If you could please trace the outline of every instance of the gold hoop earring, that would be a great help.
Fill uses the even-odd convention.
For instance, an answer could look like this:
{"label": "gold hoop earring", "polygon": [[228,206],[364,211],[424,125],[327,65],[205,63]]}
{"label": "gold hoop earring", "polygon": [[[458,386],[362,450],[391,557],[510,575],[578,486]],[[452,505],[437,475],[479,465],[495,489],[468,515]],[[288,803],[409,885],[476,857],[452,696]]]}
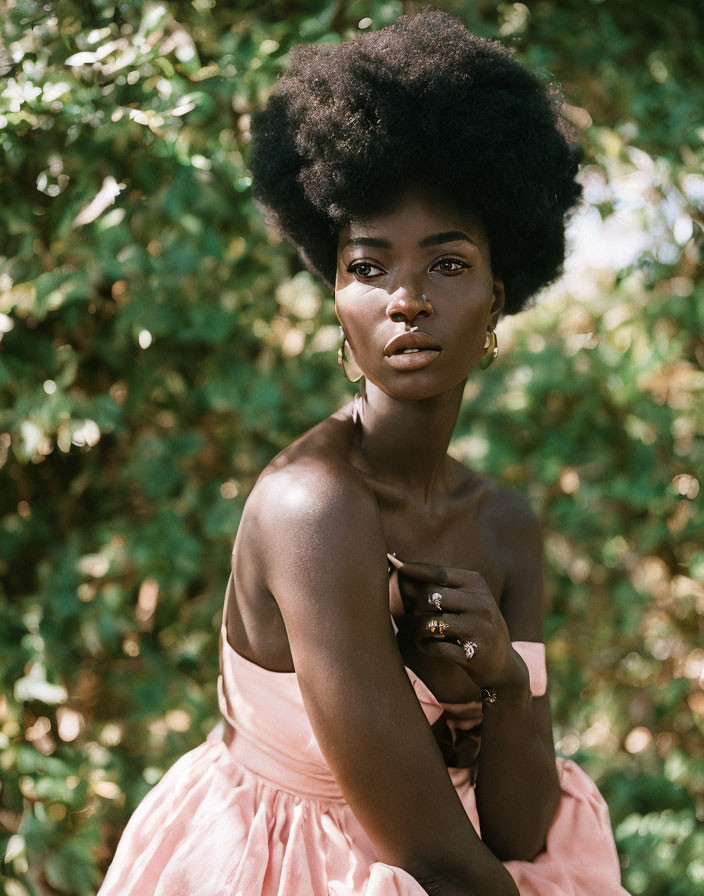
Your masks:
{"label": "gold hoop earring", "polygon": [[355,361],[347,342],[347,338],[342,328],[340,328],[341,338],[337,353],[337,358],[338,364],[341,368],[350,382],[355,383],[362,379],[363,373]]}
{"label": "gold hoop earring", "polygon": [[496,359],[499,353],[497,336],[495,330],[489,326],[486,335],[484,349],[484,356],[478,366],[483,370],[487,369]]}

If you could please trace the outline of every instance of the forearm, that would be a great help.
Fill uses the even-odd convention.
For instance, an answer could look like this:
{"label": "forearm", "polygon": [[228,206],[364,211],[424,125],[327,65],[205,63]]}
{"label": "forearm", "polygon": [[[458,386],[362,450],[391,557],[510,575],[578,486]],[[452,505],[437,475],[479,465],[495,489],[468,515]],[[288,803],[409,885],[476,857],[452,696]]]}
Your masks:
{"label": "forearm", "polygon": [[[375,780],[374,768],[354,768],[348,757],[341,763],[345,769],[337,769],[337,777],[352,809],[372,840],[382,861],[399,866],[415,877],[431,896],[519,896],[513,880],[499,859],[477,835],[463,809],[425,720],[417,737],[404,736],[392,749],[393,732],[385,728],[398,700],[385,706],[386,695],[377,691],[376,704],[372,709],[365,700],[355,712],[355,698],[346,689],[345,712],[347,725],[358,733],[355,739],[355,753],[376,758],[375,765],[382,761],[386,752],[394,765]],[[395,773],[405,782],[413,782],[409,790],[397,791],[388,799],[387,787]],[[327,673],[325,687],[335,689],[334,674]],[[405,722],[394,727],[408,733],[412,726]],[[381,828],[379,814],[385,805],[387,809]],[[336,770],[336,757],[331,755],[331,766]],[[413,707],[417,712],[416,695],[412,695]],[[361,794],[358,790],[360,780],[365,782]],[[393,832],[393,842],[389,842],[389,834]],[[422,762],[419,757],[429,753]],[[373,793],[373,804],[368,800]]]}
{"label": "forearm", "polygon": [[524,686],[508,688],[503,692],[497,688],[498,700],[493,704],[486,705],[482,725],[482,741],[477,775],[476,798],[483,840],[500,859],[531,859],[544,848],[547,832],[559,804],[560,788],[555,763],[537,729],[528,682]]}

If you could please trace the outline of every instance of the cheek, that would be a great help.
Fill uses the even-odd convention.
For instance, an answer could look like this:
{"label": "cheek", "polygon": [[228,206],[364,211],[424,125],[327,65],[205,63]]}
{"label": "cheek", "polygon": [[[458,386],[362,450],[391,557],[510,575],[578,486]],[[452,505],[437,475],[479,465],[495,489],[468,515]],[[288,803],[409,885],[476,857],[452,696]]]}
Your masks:
{"label": "cheek", "polygon": [[456,365],[457,369],[468,371],[472,370],[483,357],[487,330],[489,307],[482,303],[471,312],[462,316],[462,320],[457,320],[457,325],[453,330]]}
{"label": "cheek", "polygon": [[360,288],[360,284],[355,283],[336,290],[335,299],[335,309],[337,318],[351,342],[363,336],[365,331],[372,326],[373,311],[374,305],[371,290],[366,287]]}
{"label": "cheek", "polygon": [[351,295],[349,293],[349,287],[340,287],[336,284],[335,297],[335,312],[341,326],[346,330],[354,308]]}

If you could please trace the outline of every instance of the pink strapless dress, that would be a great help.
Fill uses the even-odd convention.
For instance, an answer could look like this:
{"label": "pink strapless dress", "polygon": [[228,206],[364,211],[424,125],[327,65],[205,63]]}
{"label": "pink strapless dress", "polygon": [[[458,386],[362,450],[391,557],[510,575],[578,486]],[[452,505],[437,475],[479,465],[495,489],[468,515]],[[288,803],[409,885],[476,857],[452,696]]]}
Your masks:
{"label": "pink strapless dress", "polygon": [[[320,750],[306,714],[296,674],[267,671],[238,655],[228,642],[224,622],[220,634],[221,674],[218,681],[219,705],[223,718],[203,744],[182,756],[144,798],[127,825],[98,896],[426,896],[425,890],[404,870],[377,861],[372,844],[342,796]],[[594,783],[574,762],[557,759],[563,797],[549,832],[546,849],[531,862],[513,861],[505,863],[522,896],[628,896],[620,885],[620,870],[606,806]],[[445,711],[455,718],[450,728],[471,729],[481,717],[481,704],[443,707],[412,670],[406,670],[418,699],[431,725]],[[513,642],[528,665],[534,695],[545,691],[545,652],[542,643]],[[470,769],[448,769],[468,816],[479,833],[479,824]]]}

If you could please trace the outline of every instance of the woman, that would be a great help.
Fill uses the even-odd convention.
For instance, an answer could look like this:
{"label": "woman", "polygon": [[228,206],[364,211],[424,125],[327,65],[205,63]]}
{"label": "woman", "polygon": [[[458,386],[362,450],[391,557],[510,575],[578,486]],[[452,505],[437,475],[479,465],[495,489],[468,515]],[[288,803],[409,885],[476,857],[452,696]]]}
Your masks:
{"label": "woman", "polygon": [[220,704],[225,721],[203,745],[180,759],[141,804],[125,833],[100,894],[404,894],[535,894],[621,894],[618,863],[605,806],[592,782],[572,763],[554,759],[542,642],[540,533],[525,502],[446,454],[467,377],[498,354],[495,327],[501,315],[519,311],[534,292],[555,277],[564,255],[564,217],[577,199],[577,150],[561,127],[558,102],[499,45],[475,38],[447,14],[429,11],[339,46],[299,48],[256,123],[252,162],[255,196],[313,271],[332,287],[343,335],[339,358],[351,377],[364,376],[364,388],[356,400],[303,436],[268,465],[249,497],[234,548],[221,634]]}

